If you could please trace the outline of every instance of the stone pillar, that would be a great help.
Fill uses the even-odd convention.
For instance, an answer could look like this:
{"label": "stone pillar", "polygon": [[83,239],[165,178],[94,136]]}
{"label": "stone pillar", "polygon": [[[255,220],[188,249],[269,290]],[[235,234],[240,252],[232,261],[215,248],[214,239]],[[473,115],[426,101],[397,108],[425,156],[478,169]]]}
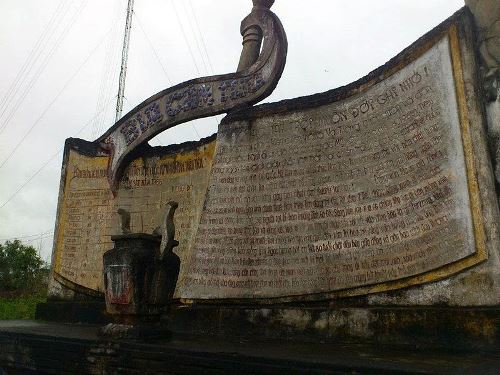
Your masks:
{"label": "stone pillar", "polygon": [[247,69],[256,62],[260,54],[263,34],[261,29],[256,22],[259,12],[265,11],[269,11],[274,3],[274,0],[253,0],[253,6],[251,14],[243,20],[241,27],[241,33],[243,37],[243,48],[237,70],[238,72]]}
{"label": "stone pillar", "polygon": [[244,31],[243,38],[243,50],[240,57],[240,61],[238,66],[237,71],[241,71],[247,69],[256,62],[259,56],[260,52],[262,37],[262,32],[257,26],[251,26]]}
{"label": "stone pillar", "polygon": [[494,165],[493,166],[497,184],[500,188],[500,78],[500,1],[496,0],[465,0],[465,4],[467,5],[474,15],[479,34],[478,44],[480,49],[486,108],[488,123],[488,131],[492,148]]}

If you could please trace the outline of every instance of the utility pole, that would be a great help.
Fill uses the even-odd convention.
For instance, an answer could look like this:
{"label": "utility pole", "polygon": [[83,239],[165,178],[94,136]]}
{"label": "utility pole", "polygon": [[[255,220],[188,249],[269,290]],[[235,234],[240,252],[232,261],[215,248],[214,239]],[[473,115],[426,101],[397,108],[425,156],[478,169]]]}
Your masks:
{"label": "utility pole", "polygon": [[125,86],[126,72],[127,68],[128,52],[130,39],[130,35],[132,20],[134,0],[128,0],[127,14],[123,44],[121,64],[121,69],[119,79],[119,87],[117,101],[116,109],[116,113],[115,124],[122,116],[123,102]]}

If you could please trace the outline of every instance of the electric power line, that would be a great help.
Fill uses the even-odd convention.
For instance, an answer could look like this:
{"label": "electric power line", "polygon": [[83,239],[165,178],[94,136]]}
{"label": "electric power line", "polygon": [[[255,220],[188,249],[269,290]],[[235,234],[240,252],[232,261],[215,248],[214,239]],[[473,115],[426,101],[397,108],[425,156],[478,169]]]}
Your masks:
{"label": "electric power line", "polygon": [[188,9],[187,9],[185,1],[182,1],[183,8],[185,13],[187,16],[188,23],[189,27],[190,28],[192,33],[200,56],[206,73],[209,74],[209,70],[206,63],[198,40],[198,36],[196,35],[194,27],[192,23],[191,17],[189,16]]}
{"label": "electric power line", "polygon": [[[134,12],[133,16],[134,15],[141,30],[146,39],[150,46],[151,50],[152,50],[166,77],[169,82],[170,85],[173,85],[172,81],[169,76],[151,40],[147,34],[141,22],[139,17],[135,11]],[[198,138],[202,138],[201,137],[195,126],[191,121],[190,124],[192,128],[195,132]]]}
{"label": "electric power line", "polygon": [[[206,56],[206,59],[210,68],[209,72],[205,65],[205,67],[208,73],[215,74],[213,67],[203,35],[198,20],[195,10],[192,4],[191,0],[188,0],[188,5],[190,6],[191,10],[198,34],[198,35],[201,40],[204,52]],[[204,61],[202,52],[198,42],[197,43],[198,49],[203,61]],[[219,116],[215,115],[216,122],[217,126],[220,121]],[[192,26],[190,21],[190,24],[193,34],[196,34]],[[185,8],[186,13],[188,13],[186,6]],[[196,42],[197,40],[196,36],[195,38]],[[189,20],[189,14],[188,17]]]}
{"label": "electric power line", "polygon": [[[0,168],[10,159],[17,149],[40,121],[58,98],[80,71],[90,58],[100,46],[113,27],[104,35],[102,40],[98,44],[91,52],[84,62],[56,96],[53,100],[34,124],[23,137],[6,159],[1,163]],[[23,189],[51,162],[59,155],[63,148],[62,148],[51,157],[26,181],[1,205],[0,208],[5,206]],[[199,69],[197,65],[190,45],[181,22],[175,5],[172,0],[172,4],[185,41],[189,48],[192,58],[199,75]],[[140,25],[141,29],[146,37],[166,76],[170,80],[159,57],[143,27]],[[83,126],[75,136],[82,132],[86,127],[90,125],[95,118],[100,115],[101,111],[91,120]],[[194,124],[191,124],[198,137],[200,136]],[[202,38],[203,44],[206,51],[206,48],[203,38]],[[108,106],[112,98],[108,102],[105,108]],[[211,64],[209,57],[208,59],[210,66]],[[136,17],[138,19],[137,14]]]}
{"label": "electric power line", "polygon": [[201,73],[192,50],[191,45],[188,39],[185,31],[175,4],[175,0],[171,0],[171,3],[173,7],[176,18],[178,23],[185,42],[187,46],[193,62],[199,77]]}
{"label": "electric power line", "polygon": [[22,93],[14,105],[10,110],[0,129],[1,132],[6,128],[29,93],[38,80],[50,61],[50,60],[64,39],[68,34],[86,5],[88,0],[85,0],[69,22],[64,29],[49,52],[45,57],[41,64]]}
{"label": "electric power line", "polygon": [[[188,39],[184,28],[175,4],[175,0],[171,0],[171,1],[177,21],[180,27],[183,38],[187,46],[199,77],[201,75],[200,70],[197,63],[190,43]],[[198,51],[202,57],[202,54],[193,29],[190,20],[189,25],[191,28],[193,35],[198,46]],[[215,117],[216,125],[218,125],[219,120],[217,114]],[[198,137],[201,138],[198,132],[194,126],[193,127]],[[189,13],[188,15],[185,7],[186,14],[189,21]],[[206,70],[208,74],[208,72],[205,65]],[[203,62],[203,56],[202,59]]]}
{"label": "electric power line", "polygon": [[24,240],[32,238],[37,239],[38,239],[42,236],[50,236],[53,234],[53,230],[49,230],[39,233],[27,235],[16,236],[8,238],[0,238],[0,240],[1,242],[17,240]]}
{"label": "electric power line", "polygon": [[40,122],[48,111],[66,89],[73,80],[83,68],[98,49],[104,41],[107,36],[112,29],[109,29],[98,44],[90,53],[84,61],[66,83],[34,123],[23,136],[10,153],[2,162],[0,165],[0,169],[5,165],[7,161],[11,158],[19,147],[24,141],[31,132]]}
{"label": "electric power line", "polygon": [[[21,68],[16,75],[14,80],[3,97],[0,103],[0,108],[2,115],[6,108],[17,92],[20,86],[27,76],[38,58],[45,48],[44,46],[39,54],[39,49],[43,44],[50,30],[58,17],[63,5],[69,4],[63,0],[61,0],[48,23],[45,27],[40,36],[31,50]],[[28,68],[28,73],[24,74]]]}
{"label": "electric power line", "polygon": [[[53,155],[30,177],[0,206],[0,209],[7,205],[13,198],[33,180],[44,168],[48,165],[63,151],[64,147],[62,147]],[[83,126],[79,129],[79,130],[74,136],[74,137],[78,136],[81,132],[91,124],[95,117],[99,115],[101,113],[99,113],[91,119]],[[110,98],[109,101],[110,101],[114,98]]]}
{"label": "electric power line", "polygon": [[[45,51],[50,40],[57,29],[57,26],[53,28],[54,23],[60,24],[70,9],[68,7],[64,10],[64,6],[69,4],[62,1],[57,8],[48,24],[46,26],[27,58],[22,67],[16,76],[15,80],[11,84],[0,105],[0,120],[9,107],[9,105],[16,96],[19,91],[23,87],[26,80],[40,57]],[[6,124],[0,127],[0,135],[6,127]],[[64,11],[64,13],[60,16],[60,11]],[[28,86],[25,91],[30,89]],[[61,17],[61,21],[57,19]]]}
{"label": "electric power line", "polygon": [[133,12],[135,13],[133,14],[136,18],[139,26],[148,43],[163,71],[170,85],[173,85],[172,81],[169,76],[153,44],[147,34],[138,15],[137,16],[137,12]]}
{"label": "electric power line", "polygon": [[[105,61],[103,67],[102,77],[97,98],[96,113],[100,113],[104,107],[106,100],[109,96],[113,87],[114,79],[114,71],[112,67],[115,65],[115,60],[117,56],[117,50],[116,46],[117,38],[117,29],[119,17],[118,14],[120,9],[118,0],[115,0],[114,12],[115,16],[113,23],[112,37],[108,41],[106,48]],[[106,112],[103,112],[94,122],[92,128],[92,138],[93,138],[99,135],[101,128],[106,121]]]}
{"label": "electric power line", "polygon": [[204,39],[203,34],[200,27],[196,13],[191,1],[192,0],[188,0],[188,3],[191,9],[193,16],[199,35],[201,39],[203,48],[206,55],[207,60],[211,70],[211,74],[215,74],[211,60]]}
{"label": "electric power line", "polygon": [[[143,35],[148,43],[156,58],[156,59],[160,66],[168,82],[172,87],[173,83],[164,66],[151,40],[146,32],[145,28],[143,27],[139,17],[136,11],[134,11],[133,16],[135,17],[141,31]],[[161,143],[157,137],[155,140],[157,146],[161,145]],[[194,131],[197,133],[196,129],[194,127],[192,123],[191,126],[193,126]]]}
{"label": "electric power line", "polygon": [[[104,96],[110,98],[104,105],[104,107],[101,113],[101,117],[104,119],[100,123],[97,133],[97,137],[101,133],[102,133],[107,123],[111,125],[115,123],[115,111],[110,112],[108,109],[112,104],[112,99],[116,99],[118,95],[113,95],[112,91],[116,84],[112,84],[107,87],[109,88],[108,93]],[[110,82],[114,83],[118,81],[118,77],[120,72],[120,66],[118,63],[115,68],[112,70],[112,74],[110,76]],[[120,49],[116,49],[116,54],[115,58],[119,61],[120,55]],[[124,96],[123,98],[128,101],[128,99]]]}

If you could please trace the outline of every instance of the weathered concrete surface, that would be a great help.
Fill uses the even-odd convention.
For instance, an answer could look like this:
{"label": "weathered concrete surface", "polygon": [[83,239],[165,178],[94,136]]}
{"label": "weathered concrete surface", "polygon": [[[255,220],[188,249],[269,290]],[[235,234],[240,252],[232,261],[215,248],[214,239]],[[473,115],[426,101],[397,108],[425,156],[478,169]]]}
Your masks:
{"label": "weathered concrete surface", "polygon": [[0,369],[5,369],[9,374],[17,370],[22,373],[39,373],[66,374],[71,373],[108,374],[112,373],[147,374],[169,373],[174,374],[256,374],[344,374],[348,373],[357,374],[497,374],[500,363],[499,353],[473,351],[433,350],[412,345],[407,347],[374,346],[358,344],[281,342],[267,341],[230,340],[209,336],[188,337],[177,335],[171,341],[156,340],[153,344],[136,341],[114,341],[98,340],[96,336],[98,326],[79,327],[28,322],[0,322]]}
{"label": "weathered concrete surface", "polygon": [[493,0],[466,0],[465,3],[471,10],[474,15],[478,31],[478,46],[481,56],[482,73],[484,82],[484,94],[487,100],[486,104],[486,108],[488,119],[488,128],[495,168],[495,173],[497,184],[500,184],[500,81],[500,2]]}
{"label": "weathered concrete surface", "polygon": [[293,306],[292,304],[260,308],[253,306],[214,306],[198,305],[173,309],[169,316],[169,325],[174,332],[188,334],[201,334],[210,336],[239,338],[243,340],[251,340],[256,338],[277,339],[288,341],[346,343],[353,342],[380,345],[406,345],[430,348],[449,348],[455,350],[485,350],[494,352],[500,350],[500,308],[459,308],[437,307],[370,307],[355,300],[337,304],[310,306]]}
{"label": "weathered concrete surface", "polygon": [[476,20],[476,23],[479,29],[479,46],[485,65],[492,69],[498,69],[500,62],[500,3],[495,0],[465,0],[465,4],[470,8]]}

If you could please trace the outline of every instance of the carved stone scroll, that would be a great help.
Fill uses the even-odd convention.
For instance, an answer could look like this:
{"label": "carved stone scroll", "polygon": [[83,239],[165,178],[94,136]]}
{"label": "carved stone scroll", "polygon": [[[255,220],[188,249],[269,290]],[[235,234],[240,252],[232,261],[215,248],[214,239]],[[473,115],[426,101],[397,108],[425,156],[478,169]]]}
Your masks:
{"label": "carved stone scroll", "polygon": [[[120,176],[127,163],[129,155],[139,146],[161,132],[176,125],[195,119],[227,112],[239,107],[252,105],[266,97],[274,90],[285,66],[287,50],[287,44],[285,32],[278,17],[269,10],[274,1],[255,0],[252,12],[243,20],[241,29],[244,39],[244,46],[238,72],[229,74],[193,79],[167,89],[151,97],[135,108],[97,139],[103,149],[111,155],[108,167],[108,178],[112,191],[116,193]],[[260,45],[260,35],[263,42],[261,55],[257,52]]]}
{"label": "carved stone scroll", "polygon": [[431,32],[390,62],[359,81],[330,92],[252,108],[229,115],[219,127],[214,161],[192,254],[179,287],[179,294],[187,300],[220,300],[243,303],[316,300],[386,291],[429,282],[450,276],[488,259],[488,239],[496,237],[495,221],[486,222],[488,194],[494,191],[488,159],[479,99],[474,88],[478,86],[470,14],[462,12]]}

